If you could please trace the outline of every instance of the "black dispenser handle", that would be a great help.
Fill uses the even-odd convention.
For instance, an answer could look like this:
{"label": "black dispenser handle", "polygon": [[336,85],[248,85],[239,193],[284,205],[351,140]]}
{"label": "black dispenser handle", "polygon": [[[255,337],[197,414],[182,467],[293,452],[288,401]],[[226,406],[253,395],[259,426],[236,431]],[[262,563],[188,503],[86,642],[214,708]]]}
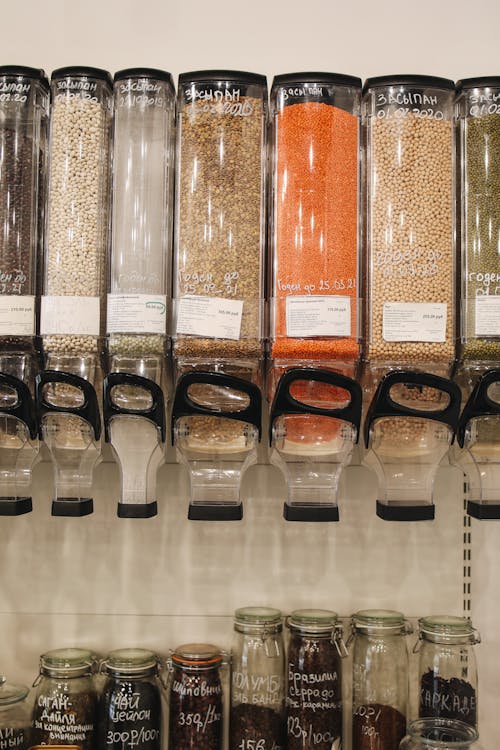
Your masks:
{"label": "black dispenser handle", "polygon": [[[87,421],[93,429],[95,440],[99,440],[101,432],[101,420],[96,392],[92,384],[83,378],[74,374],[55,370],[45,370],[36,376],[35,385],[36,399],[39,421],[40,438],[42,438],[42,419],[45,414],[52,413],[66,413],[73,414]],[[44,396],[44,386],[54,383],[60,383],[70,385],[83,393],[83,403],[80,407],[60,406],[49,403]]]}
{"label": "black dispenser handle", "polygon": [[[135,374],[114,372],[105,377],[103,388],[103,412],[106,442],[110,442],[109,425],[112,418],[119,415],[131,415],[144,417],[160,429],[161,439],[164,444],[166,436],[166,424],[164,395],[162,389],[154,381]],[[112,388],[121,385],[134,386],[146,391],[151,395],[153,405],[148,409],[136,409],[116,406],[112,398]]]}
{"label": "black dispenser handle", "polygon": [[466,429],[470,421],[474,418],[484,416],[496,416],[500,415],[500,403],[491,399],[488,394],[489,387],[496,382],[500,384],[500,368],[492,368],[482,375],[474,387],[472,392],[464,407],[462,414],[460,418],[457,433],[457,438],[460,448],[464,447]]}
{"label": "black dispenser handle", "polygon": [[[397,370],[385,375],[380,382],[368,410],[364,426],[364,432],[365,446],[369,447],[370,432],[375,421],[384,417],[416,417],[428,419],[449,425],[453,431],[453,438],[457,429],[460,411],[461,393],[459,388],[455,383],[448,379],[429,373],[413,371]],[[424,410],[402,405],[391,398],[390,391],[396,384],[412,384],[418,387],[430,387],[447,393],[449,397],[449,402],[446,407],[434,410]]]}
{"label": "black dispenser handle", "polygon": [[[192,371],[181,376],[176,389],[173,406],[171,426],[172,432],[172,442],[174,442],[174,429],[176,421],[181,417],[198,415],[203,416],[212,416],[230,419],[254,425],[257,429],[260,441],[262,430],[262,397],[260,389],[255,384],[237,377],[221,373],[214,373],[206,371]],[[237,411],[223,410],[202,406],[191,399],[189,395],[189,387],[194,384],[212,385],[228,388],[245,393],[249,398],[249,403],[247,407]]]}
{"label": "black dispenser handle", "polygon": [[[356,428],[356,442],[358,441],[360,429],[362,408],[362,390],[359,384],[352,379],[339,373],[325,369],[304,367],[296,367],[289,370],[282,375],[277,386],[270,413],[270,445],[272,441],[272,431],[275,420],[283,415],[314,415],[331,417],[351,423]],[[344,407],[332,408],[318,407],[300,402],[290,394],[290,387],[297,381],[321,382],[332,386],[341,388],[349,393],[350,397],[349,404]]]}
{"label": "black dispenser handle", "polygon": [[4,406],[0,405],[0,413],[15,417],[24,423],[28,430],[32,440],[37,438],[39,430],[35,404],[28,386],[21,380],[13,376],[6,373],[0,373],[0,385],[4,385],[15,391],[16,395],[16,403],[11,406]]}

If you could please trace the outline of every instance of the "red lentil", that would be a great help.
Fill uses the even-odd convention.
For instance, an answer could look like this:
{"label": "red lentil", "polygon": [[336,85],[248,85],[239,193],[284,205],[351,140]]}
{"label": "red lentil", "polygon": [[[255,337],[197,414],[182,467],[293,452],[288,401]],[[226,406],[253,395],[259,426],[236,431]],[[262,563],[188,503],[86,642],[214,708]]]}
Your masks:
{"label": "red lentil", "polygon": [[[359,130],[356,116],[338,107],[315,101],[287,105],[277,114],[275,142],[274,274],[275,317],[272,356],[277,359],[357,361],[359,353],[357,336],[358,204],[358,158]],[[308,338],[294,338],[287,336],[286,313],[286,298],[290,295],[339,295],[351,299],[351,335],[346,337]]]}

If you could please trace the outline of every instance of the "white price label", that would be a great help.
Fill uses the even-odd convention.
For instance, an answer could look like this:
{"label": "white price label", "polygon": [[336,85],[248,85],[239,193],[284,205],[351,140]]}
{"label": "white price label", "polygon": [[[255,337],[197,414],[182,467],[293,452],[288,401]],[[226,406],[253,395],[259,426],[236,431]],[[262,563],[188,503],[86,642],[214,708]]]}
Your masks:
{"label": "white price label", "polygon": [[41,335],[80,335],[99,336],[100,330],[100,297],[62,296],[44,296],[41,300],[41,320],[40,331]]}
{"label": "white price label", "polygon": [[423,342],[444,343],[446,339],[447,303],[417,303],[385,302],[383,308],[383,337],[385,341],[394,342]]}
{"label": "white price label", "polygon": [[177,334],[189,334],[201,337],[216,338],[238,340],[240,336],[243,305],[243,300],[235,300],[223,298],[213,298],[198,296],[185,296],[179,300],[177,314]]}
{"label": "white price label", "polygon": [[35,297],[22,295],[6,295],[0,297],[0,336],[32,336],[35,332]]}
{"label": "white price label", "polygon": [[486,295],[476,297],[475,302],[475,335],[479,337],[482,336],[500,336],[500,295]]}
{"label": "white price label", "polygon": [[148,333],[166,335],[166,314],[167,304],[165,295],[127,294],[108,294],[107,301],[107,333],[114,333],[123,332],[137,334]]}
{"label": "white price label", "polygon": [[286,296],[286,328],[288,337],[301,338],[314,336],[318,337],[339,336],[347,337],[351,335],[351,316],[350,297],[332,295],[314,296],[291,296]]}

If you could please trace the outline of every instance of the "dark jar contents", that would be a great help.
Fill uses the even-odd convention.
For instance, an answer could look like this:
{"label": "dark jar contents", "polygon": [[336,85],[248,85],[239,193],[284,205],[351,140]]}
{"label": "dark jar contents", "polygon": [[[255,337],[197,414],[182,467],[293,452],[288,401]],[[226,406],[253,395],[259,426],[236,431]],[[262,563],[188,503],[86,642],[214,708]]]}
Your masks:
{"label": "dark jar contents", "polygon": [[459,720],[473,726],[477,725],[477,709],[476,692],[473,686],[466,681],[458,678],[446,679],[434,674],[430,669],[421,677],[420,704],[419,717],[439,717],[449,719]]}
{"label": "dark jar contents", "polygon": [[242,703],[233,707],[231,711],[231,721],[230,746],[232,750],[250,750],[254,748],[260,750],[285,750],[282,714],[268,707]]}
{"label": "dark jar contents", "polygon": [[161,726],[162,712],[160,686],[158,680],[158,659],[152,652],[141,649],[123,649],[111,653],[103,665],[108,675],[99,703],[98,718],[98,741],[97,746],[99,750],[161,750]]}
{"label": "dark jar contents", "polygon": [[0,674],[0,750],[27,750],[31,747],[30,736],[30,712],[26,700],[30,690],[25,686],[7,684],[4,676]]}
{"label": "dark jar contents", "polygon": [[220,651],[214,646],[206,644],[188,644],[178,648],[172,655],[172,672],[170,680],[169,699],[169,750],[222,750],[223,734],[223,689],[220,674],[223,657]]}
{"label": "dark jar contents", "polygon": [[401,712],[391,706],[374,703],[358,706],[353,715],[353,728],[352,732],[353,742],[352,750],[397,750],[399,744],[406,732],[406,719]]}
{"label": "dark jar contents", "polygon": [[342,674],[341,657],[337,639],[342,631],[336,631],[337,617],[335,613],[323,610],[301,610],[292,613],[287,623],[291,633],[288,649],[286,711],[287,750],[336,750],[341,747],[342,733]]}
{"label": "dark jar contents", "polygon": [[33,712],[32,746],[68,746],[82,750],[95,750],[95,726],[97,711],[97,698],[91,674],[94,659],[90,652],[79,649],[63,649],[48,652],[41,657],[40,677],[33,683],[37,687]]}

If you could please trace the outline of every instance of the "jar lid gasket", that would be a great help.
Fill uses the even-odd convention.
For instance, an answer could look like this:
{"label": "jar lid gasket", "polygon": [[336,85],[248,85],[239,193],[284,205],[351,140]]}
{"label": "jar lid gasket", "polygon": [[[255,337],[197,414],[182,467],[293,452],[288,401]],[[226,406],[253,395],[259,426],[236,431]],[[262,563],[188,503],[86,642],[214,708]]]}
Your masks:
{"label": "jar lid gasket", "polygon": [[171,657],[173,662],[178,665],[197,668],[200,667],[210,667],[219,665],[223,660],[223,655],[218,647],[212,644],[198,643],[188,643],[177,647],[173,652]]}
{"label": "jar lid gasket", "polygon": [[368,609],[359,611],[353,615],[353,624],[357,629],[370,628],[391,628],[402,627],[405,623],[405,617],[401,612],[393,610],[375,609]]}

